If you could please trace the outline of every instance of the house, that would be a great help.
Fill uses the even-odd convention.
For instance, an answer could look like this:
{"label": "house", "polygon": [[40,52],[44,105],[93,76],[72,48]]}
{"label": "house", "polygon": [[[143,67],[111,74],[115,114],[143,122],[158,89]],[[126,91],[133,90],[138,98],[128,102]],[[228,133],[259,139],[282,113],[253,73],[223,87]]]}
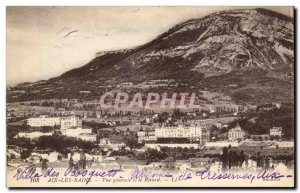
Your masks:
{"label": "house", "polygon": [[93,160],[93,156],[89,154],[85,153],[82,152],[78,150],[79,151],[74,151],[70,153],[68,153],[68,159],[69,161],[72,157],[73,162],[76,163],[83,158],[83,155],[87,161],[89,161]]}
{"label": "house", "polygon": [[26,160],[26,161],[31,163],[36,164],[41,162],[41,157],[36,155],[33,155],[29,156]]}
{"label": "house", "polygon": [[109,151],[107,150],[112,149],[116,151],[120,150],[121,148],[126,146],[126,144],[125,143],[117,142],[114,141],[108,138],[101,138],[99,141],[99,147],[102,147],[104,150]]}
{"label": "house", "polygon": [[[76,137],[76,138],[80,136],[78,135],[85,134],[92,134],[92,129],[90,128],[75,127],[71,127],[65,130],[62,130],[62,134],[69,137]],[[85,137],[83,136],[82,136],[83,138]],[[94,136],[93,137],[94,139]]]}
{"label": "house", "polygon": [[19,149],[13,148],[7,148],[6,155],[7,153],[7,158],[10,159],[20,159],[21,157],[21,151]]}
{"label": "house", "polygon": [[241,128],[239,124],[237,124],[235,128],[230,129],[228,132],[228,140],[231,141],[244,140],[245,134],[245,133]]}
{"label": "house", "polygon": [[107,160],[103,159],[105,160],[101,163],[100,162],[100,166],[104,169],[121,169],[121,167],[120,163],[114,160]]}
{"label": "house", "polygon": [[121,169],[131,169],[140,168],[144,168],[146,164],[147,161],[143,160],[131,160],[129,161],[121,161],[119,162],[121,166]]}
{"label": "house", "polygon": [[77,139],[80,139],[84,141],[95,142],[97,141],[97,135],[92,133],[83,133],[79,135],[78,134]]}
{"label": "house", "polygon": [[153,162],[147,165],[150,169],[151,168],[156,169],[154,168],[158,169],[165,168],[167,167],[167,163],[165,162]]}
{"label": "house", "polygon": [[201,158],[194,158],[190,159],[192,169],[193,168],[202,168],[206,166],[210,161],[210,158],[208,157],[203,158],[205,157]]}
{"label": "house", "polygon": [[270,129],[270,136],[276,137],[275,136],[281,137],[282,135],[282,127],[274,127]]}
{"label": "house", "polygon": [[216,125],[216,127],[220,129],[222,127],[222,123],[221,122],[217,122]]}
{"label": "house", "polygon": [[110,139],[108,138],[101,138],[99,142],[99,145],[111,145],[112,143]]}
{"label": "house", "polygon": [[175,165],[175,167],[179,169],[181,171],[185,171],[190,169],[191,167],[191,163],[187,160],[176,160]]}
{"label": "house", "polygon": [[143,152],[147,151],[148,148],[146,146],[142,146],[144,147],[132,149],[133,152]]}
{"label": "house", "polygon": [[276,103],[275,106],[276,108],[280,109],[281,107],[281,103]]}
{"label": "house", "polygon": [[96,155],[97,154],[93,154],[92,157],[93,157],[93,161],[97,163],[99,163],[103,161],[103,157],[102,154]]}

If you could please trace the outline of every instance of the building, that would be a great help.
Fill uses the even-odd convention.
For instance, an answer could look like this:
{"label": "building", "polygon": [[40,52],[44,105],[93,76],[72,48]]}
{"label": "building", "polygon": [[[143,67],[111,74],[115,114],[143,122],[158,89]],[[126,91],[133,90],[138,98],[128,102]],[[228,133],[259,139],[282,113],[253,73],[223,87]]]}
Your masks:
{"label": "building", "polygon": [[189,160],[176,160],[174,164],[176,168],[180,170],[181,171],[185,171],[190,169],[191,168],[191,164]]}
{"label": "building", "polygon": [[156,150],[160,151],[160,148],[163,147],[175,148],[179,147],[184,148],[192,148],[197,149],[201,148],[201,145],[197,143],[146,143],[145,146],[145,148],[158,149]]}
{"label": "building", "polygon": [[125,169],[123,170],[130,169],[134,169],[138,168],[142,169],[145,168],[147,161],[145,160],[130,160],[128,161],[118,161],[120,165],[120,169]]}
{"label": "building", "polygon": [[295,146],[294,141],[279,141],[275,142],[274,146],[273,147],[279,146],[277,147],[281,148],[294,148]]}
{"label": "building", "polygon": [[245,142],[231,141],[218,141],[214,142],[209,142],[205,143],[205,147],[215,147],[213,148],[220,147],[227,147],[229,146],[234,147],[238,147],[244,143]]}
{"label": "building", "polygon": [[241,105],[238,105],[229,103],[227,104],[220,104],[216,106],[216,112],[232,112],[232,113],[236,112],[240,112],[245,110],[245,107]]}
{"label": "building", "polygon": [[251,136],[250,134],[250,139],[254,140],[255,141],[266,141],[270,139],[270,136],[267,134],[256,135],[252,134]]}
{"label": "building", "polygon": [[217,122],[216,125],[216,127],[220,129],[221,127],[222,129],[222,123],[221,122]]}
{"label": "building", "polygon": [[281,103],[276,103],[275,106],[276,108],[280,109],[281,107]]}
{"label": "building", "polygon": [[145,140],[146,135],[146,131],[145,131],[142,129],[141,129],[137,132],[138,142],[139,143],[143,143]]}
{"label": "building", "polygon": [[237,124],[235,128],[230,129],[228,132],[228,140],[231,141],[244,140],[245,134],[245,133],[241,128],[239,124]]}
{"label": "building", "polygon": [[97,141],[97,135],[92,133],[84,133],[79,135],[78,134],[77,139],[80,139],[84,141],[95,142]]}
{"label": "building", "polygon": [[28,139],[33,140],[37,139],[42,136],[52,136],[52,132],[46,132],[48,133],[42,132],[20,132],[14,137],[17,138],[21,138],[19,137],[26,138],[30,138]]}
{"label": "building", "polygon": [[142,137],[146,135],[146,131],[143,130],[145,129],[139,129],[141,130],[137,131],[137,135],[138,137]]}
{"label": "building", "polygon": [[15,159],[20,159],[21,157],[21,155],[22,149],[17,146],[8,146],[6,152],[6,153],[8,160]]}
{"label": "building", "polygon": [[111,140],[108,138],[101,138],[99,142],[99,145],[109,145],[113,144]]}
{"label": "building", "polygon": [[111,149],[117,151],[121,149],[121,148],[126,146],[126,144],[121,142],[117,142],[112,140],[108,138],[101,138],[99,141],[99,147],[104,148],[102,149],[107,150]]}
{"label": "building", "polygon": [[270,136],[274,136],[273,137],[277,136],[281,137],[282,135],[282,127],[274,127],[270,129]]}
{"label": "building", "polygon": [[169,84],[174,84],[174,80],[172,79],[159,79],[157,80],[151,80],[145,81],[137,85],[137,87],[142,88],[157,87],[165,87],[171,85]]}
{"label": "building", "polygon": [[54,162],[61,161],[62,159],[62,155],[59,153],[55,151],[47,150],[33,150],[32,154],[31,152],[31,157],[39,157],[43,159],[47,159],[49,163],[50,162]]}
{"label": "building", "polygon": [[199,158],[191,158],[189,159],[191,166],[191,168],[202,168],[208,165],[210,161],[210,158],[208,157],[203,157]]}
{"label": "building", "polygon": [[118,84],[117,87],[119,88],[120,87],[125,88],[129,88],[134,86],[135,85],[131,82],[123,82],[125,83]]}
{"label": "building", "polygon": [[70,127],[70,128],[63,130],[62,131],[62,135],[64,135],[70,137],[76,137],[76,139],[79,135],[84,134],[92,134],[92,129],[88,128],[76,127]]}
{"label": "building", "polygon": [[56,125],[60,125],[60,117],[48,117],[44,115],[40,115],[42,116],[32,118],[28,118],[27,120],[27,124],[32,127],[37,127],[50,126],[52,127]]}
{"label": "building", "polygon": [[66,130],[72,127],[81,127],[82,125],[82,121],[77,117],[73,115],[74,116],[66,117],[61,118],[61,123],[60,121],[61,129],[62,130]]}
{"label": "building", "polygon": [[157,139],[187,139],[187,140],[192,142],[196,142],[202,145],[203,145],[210,140],[210,133],[206,127],[197,126],[185,126],[179,125],[181,126],[173,127],[163,127],[155,128],[155,135]]}
{"label": "building", "polygon": [[138,139],[138,143],[148,142],[152,141],[152,142],[157,140],[155,132],[155,130],[151,129],[153,130],[149,130],[143,131],[145,130],[141,129],[137,132]]}
{"label": "building", "polygon": [[88,91],[82,90],[83,91],[79,91],[79,93],[84,94],[90,94],[91,92],[92,91]]}
{"label": "building", "polygon": [[77,117],[75,115],[67,117],[48,117],[44,115],[42,115],[39,117],[30,118],[27,120],[27,124],[32,127],[36,127],[49,126],[51,127],[60,125],[61,130],[65,130],[71,127],[81,127],[82,125],[82,121]]}

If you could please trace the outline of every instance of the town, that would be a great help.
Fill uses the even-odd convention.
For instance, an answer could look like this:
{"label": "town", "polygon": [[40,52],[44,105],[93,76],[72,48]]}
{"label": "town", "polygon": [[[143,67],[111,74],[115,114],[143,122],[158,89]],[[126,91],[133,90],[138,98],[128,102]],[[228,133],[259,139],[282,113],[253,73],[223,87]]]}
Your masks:
{"label": "town", "polygon": [[[282,125],[280,121],[273,120],[280,119],[282,115],[288,112],[287,104],[276,103],[258,106],[250,108],[241,106],[228,108],[202,109],[197,109],[192,112],[186,112],[175,108],[168,111],[158,112],[152,110],[113,111],[91,108],[94,104],[84,104],[72,99],[55,99],[13,103],[7,103],[7,157],[9,166],[14,167],[22,163],[33,163],[42,168],[53,167],[66,167],[77,164],[81,168],[93,167],[126,169],[140,167],[166,169],[174,171],[181,170],[185,171],[208,166],[225,170],[230,169],[238,170],[244,168],[272,168],[277,164],[281,164],[288,168],[294,168],[294,156],[293,125]],[[262,122],[269,127],[260,128]]]}

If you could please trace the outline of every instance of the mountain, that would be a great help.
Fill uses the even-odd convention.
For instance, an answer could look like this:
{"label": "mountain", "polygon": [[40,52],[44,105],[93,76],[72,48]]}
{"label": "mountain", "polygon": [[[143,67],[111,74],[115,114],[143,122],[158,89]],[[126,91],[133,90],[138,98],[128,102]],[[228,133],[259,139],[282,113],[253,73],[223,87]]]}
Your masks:
{"label": "mountain", "polygon": [[[239,102],[261,102],[261,97],[268,101],[293,101],[294,59],[294,19],[285,15],[265,9],[250,9],[248,10],[233,10],[217,12],[202,18],[193,19],[180,23],[150,42],[134,48],[114,51],[99,52],[96,57],[87,64],[83,66],[64,73],[60,76],[44,81],[34,83],[18,85],[15,89],[37,90],[45,87],[50,88],[50,93],[55,92],[62,88],[60,92],[69,92],[71,97],[80,90],[90,90],[94,93],[100,85],[115,84],[122,82],[132,82],[137,83],[148,80],[159,79],[174,79],[180,82],[186,82],[200,89],[206,89],[227,94]],[[45,97],[50,95],[43,93]]]}

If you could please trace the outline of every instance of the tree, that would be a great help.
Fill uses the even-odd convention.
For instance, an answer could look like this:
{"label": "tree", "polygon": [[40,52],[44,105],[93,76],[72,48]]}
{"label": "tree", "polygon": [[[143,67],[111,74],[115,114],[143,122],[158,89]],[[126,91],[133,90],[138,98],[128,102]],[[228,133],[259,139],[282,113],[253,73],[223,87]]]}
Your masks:
{"label": "tree", "polygon": [[42,132],[48,132],[53,131],[53,128],[50,126],[42,126],[41,129]]}
{"label": "tree", "polygon": [[138,138],[136,136],[132,135],[127,135],[125,138],[125,144],[132,149],[133,148],[137,147],[138,145]]}
{"label": "tree", "polygon": [[28,125],[27,120],[23,122],[22,126],[24,130],[28,130],[30,126]]}
{"label": "tree", "polygon": [[49,148],[55,150],[59,152],[66,152],[67,148],[77,147],[84,150],[88,150],[92,149],[96,147],[96,145],[91,142],[84,141],[76,139],[76,138],[61,136],[42,136],[38,139],[37,146],[44,149]]}

